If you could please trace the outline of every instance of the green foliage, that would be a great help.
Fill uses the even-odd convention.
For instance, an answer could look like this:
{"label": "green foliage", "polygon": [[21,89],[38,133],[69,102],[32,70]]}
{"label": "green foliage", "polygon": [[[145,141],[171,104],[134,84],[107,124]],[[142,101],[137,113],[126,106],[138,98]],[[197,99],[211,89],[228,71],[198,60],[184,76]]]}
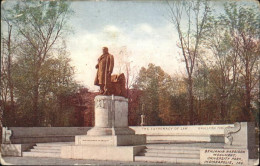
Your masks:
{"label": "green foliage", "polygon": [[238,75],[238,83],[237,87],[240,91],[239,93],[241,97],[240,98],[242,114],[240,115],[242,121],[251,121],[256,119],[252,116],[255,116],[256,114],[252,106],[253,104],[254,106],[257,96],[258,95],[253,92],[257,91],[259,83],[259,72],[260,38],[260,15],[259,8],[255,7],[250,7],[240,6],[235,3],[230,3],[225,5],[225,14],[219,18],[225,25],[229,31],[231,36],[232,50],[237,54],[238,58]]}
{"label": "green foliage", "polygon": [[[56,58],[50,58],[44,62],[41,68],[39,76],[39,111],[38,109],[40,125],[45,125],[50,124],[53,126],[67,126],[70,124],[65,122],[66,118],[71,117],[68,112],[72,113],[73,107],[69,105],[68,100],[70,96],[76,92],[78,86],[73,79],[74,69],[69,65],[70,59],[65,56],[60,56]],[[34,114],[33,109],[33,97],[34,99],[33,90],[34,82],[32,81],[34,78],[31,68],[28,64],[28,60],[22,62],[20,59],[19,63],[14,64],[14,79],[16,90],[15,92],[17,100],[16,103],[19,107],[18,108],[21,113],[19,117],[21,119],[27,118],[32,119]],[[26,124],[20,124],[21,126],[34,124]]]}
{"label": "green foliage", "polygon": [[[74,73],[74,69],[70,64],[70,60],[64,39],[68,32],[67,21],[72,12],[67,1],[18,1],[11,10],[3,10],[5,17],[5,22],[12,25],[15,36],[11,36],[12,40],[17,39],[13,45],[16,45],[15,52],[13,52],[11,64],[12,68],[12,79],[14,83],[15,110],[15,121],[8,119],[4,125],[11,126],[67,126],[71,125],[70,119],[74,110],[70,102],[70,96],[75,93],[78,88],[78,84],[73,79]],[[4,108],[5,119],[8,115],[8,100],[4,100],[7,106]],[[5,74],[5,70],[1,70],[1,73]],[[13,50],[7,50],[4,52],[9,52]],[[2,84],[6,80],[1,80]],[[2,38],[5,40],[6,36]]]}
{"label": "green foliage", "polygon": [[[250,121],[251,104],[255,103],[253,99],[257,96],[253,95],[253,91],[257,91],[256,86],[259,82],[258,74],[259,56],[260,54],[258,46],[260,42],[259,37],[260,32],[259,29],[260,16],[259,9],[253,7],[251,8],[242,6],[235,3],[225,3],[224,13],[219,16],[210,16],[210,19],[207,23],[206,37],[203,43],[205,47],[209,52],[208,56],[202,53],[199,57],[201,64],[198,64],[204,67],[198,67],[198,73],[205,70],[209,71],[206,77],[207,77],[208,84],[206,88],[211,97],[216,100],[215,112],[218,112],[221,116],[217,117],[222,123],[226,123],[230,121]],[[197,82],[201,81],[201,79],[197,77]],[[195,89],[200,89],[199,87],[195,87]]]}
{"label": "green foliage", "polygon": [[[186,2],[182,4],[177,1],[170,8],[171,20],[177,29],[180,39],[179,45],[183,49],[184,60],[189,78],[181,76],[171,77],[166,73],[162,72],[161,67],[150,64],[147,68],[141,68],[135,87],[143,91],[140,102],[144,104],[146,116],[149,125],[176,124],[186,124],[190,119],[191,112],[188,106],[191,100],[187,100],[192,96],[192,100],[194,104],[194,111],[192,117],[195,124],[228,123],[232,123],[238,121],[258,121],[259,111],[259,104],[258,100],[259,94],[259,68],[260,42],[260,15],[259,8],[242,6],[235,2],[229,2],[225,4],[224,13],[217,15],[212,15],[211,9],[206,8],[207,11],[199,40],[198,46],[191,43],[195,41],[189,38],[196,38],[196,32],[194,36],[194,28],[192,22],[193,17],[189,17],[190,11],[198,11],[197,1],[193,3]],[[189,21],[184,24],[181,19],[182,13],[187,14]],[[198,49],[190,49],[194,46],[198,47]],[[199,21],[202,15],[199,15]]]}
{"label": "green foliage", "polygon": [[247,7],[236,5],[238,4],[234,2],[232,3],[226,3],[225,6],[225,14],[220,17],[219,19],[223,21],[223,24],[227,25],[231,32],[236,31],[237,31],[240,33],[250,34],[257,38],[260,37],[260,29],[259,31],[260,25],[260,17],[259,8],[257,7]]}

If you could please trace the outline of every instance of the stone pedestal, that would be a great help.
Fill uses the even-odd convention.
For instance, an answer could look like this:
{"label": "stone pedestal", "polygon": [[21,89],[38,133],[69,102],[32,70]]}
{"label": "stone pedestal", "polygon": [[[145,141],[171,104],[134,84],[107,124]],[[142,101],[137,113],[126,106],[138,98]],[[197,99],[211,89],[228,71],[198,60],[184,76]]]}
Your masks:
{"label": "stone pedestal", "polygon": [[124,98],[125,97],[113,96],[96,96],[95,101],[95,127],[88,131],[87,134],[89,136],[94,136],[115,135],[133,135],[135,134],[134,130],[130,129],[128,126],[128,99]]}
{"label": "stone pedestal", "polygon": [[143,135],[135,135],[135,130],[128,128],[128,99],[118,96],[96,96],[95,101],[95,127],[88,131],[87,135],[81,136],[75,136],[75,145],[98,145],[113,146],[136,145],[141,145],[146,143],[145,136]]}
{"label": "stone pedestal", "polygon": [[71,146],[66,146],[61,148],[61,157],[64,158],[90,159],[107,160],[115,160],[134,161],[134,155],[145,148],[145,146],[135,146],[138,145],[146,145],[146,135],[136,135],[134,130],[128,127],[128,99],[118,96],[102,96],[100,95],[95,97],[95,125],[92,129],[87,132],[87,135],[81,135],[75,136],[75,145]]}

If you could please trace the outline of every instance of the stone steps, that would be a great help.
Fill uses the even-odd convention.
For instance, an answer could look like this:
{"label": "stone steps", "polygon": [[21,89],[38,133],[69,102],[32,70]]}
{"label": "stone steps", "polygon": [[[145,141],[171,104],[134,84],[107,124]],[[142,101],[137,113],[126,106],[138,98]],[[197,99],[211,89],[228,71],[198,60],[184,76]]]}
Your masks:
{"label": "stone steps", "polygon": [[55,150],[59,150],[62,148],[59,146],[45,146],[47,147],[43,146],[35,146],[33,147],[34,149],[43,150],[53,149]]}
{"label": "stone steps", "polygon": [[48,147],[51,146],[57,146],[55,147],[60,146],[64,146],[74,144],[74,142],[54,142],[50,143],[38,143],[35,145],[40,146]]}
{"label": "stone steps", "polygon": [[135,161],[144,162],[153,162],[162,163],[162,162],[166,163],[185,164],[199,164],[200,162],[200,150],[201,146],[183,146],[176,144],[175,145],[171,144],[159,144],[155,145],[147,145],[145,149],[136,156],[135,157]]}
{"label": "stone steps", "polygon": [[61,154],[61,147],[64,146],[74,144],[73,142],[56,142],[54,143],[37,143],[36,146],[35,146],[27,152],[22,152],[23,156],[30,157],[46,157],[59,158]]}
{"label": "stone steps", "polygon": [[165,143],[158,144],[160,143],[156,144],[147,144],[146,147],[148,148],[152,148],[157,149],[155,148],[164,149],[199,149],[203,147],[206,148],[222,148],[224,147],[224,143],[201,143],[191,142],[189,143],[180,143],[164,144]]}
{"label": "stone steps", "polygon": [[180,157],[187,158],[199,158],[200,156],[200,154],[192,154],[186,153],[188,154],[178,153],[149,153],[145,152],[147,153],[140,153],[139,156],[155,157],[169,157],[176,158]]}
{"label": "stone steps", "polygon": [[147,145],[145,146],[149,149],[158,149],[173,150],[181,150],[179,149],[184,150],[199,150],[202,148],[200,147],[192,147],[178,146],[173,146],[167,145],[169,146],[165,145]]}
{"label": "stone steps", "polygon": [[192,154],[196,153],[200,153],[200,151],[198,150],[194,150],[190,149],[192,150],[184,149],[153,149],[147,148],[149,149],[145,149],[145,152],[160,153],[177,153],[184,154],[188,154],[192,153]]}
{"label": "stone steps", "polygon": [[188,164],[188,163],[191,164],[198,164],[200,163],[200,159],[198,158],[199,159],[195,158],[197,159],[191,158],[181,158],[167,157],[163,157],[159,156],[161,157],[147,156],[135,156],[135,161],[142,162],[150,162],[167,163],[172,163],[185,164],[183,163]]}
{"label": "stone steps", "polygon": [[29,151],[34,152],[48,152],[59,153],[62,151],[59,149],[32,149]]}
{"label": "stone steps", "polygon": [[44,157],[59,158],[60,157],[60,153],[54,152],[23,152],[23,157]]}

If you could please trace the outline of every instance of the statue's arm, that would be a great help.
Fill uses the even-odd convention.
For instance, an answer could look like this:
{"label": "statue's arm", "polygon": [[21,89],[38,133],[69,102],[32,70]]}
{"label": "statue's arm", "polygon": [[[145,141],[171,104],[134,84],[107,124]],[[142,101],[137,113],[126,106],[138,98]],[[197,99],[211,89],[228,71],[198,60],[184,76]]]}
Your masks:
{"label": "statue's arm", "polygon": [[98,58],[98,62],[96,66],[95,65],[96,70],[99,66],[100,58]]}

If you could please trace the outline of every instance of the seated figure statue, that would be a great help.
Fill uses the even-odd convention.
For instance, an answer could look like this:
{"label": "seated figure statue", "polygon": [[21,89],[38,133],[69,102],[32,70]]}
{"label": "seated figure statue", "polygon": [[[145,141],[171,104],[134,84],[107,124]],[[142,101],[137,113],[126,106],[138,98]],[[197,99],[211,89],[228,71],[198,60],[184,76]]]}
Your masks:
{"label": "seated figure statue", "polygon": [[122,73],[118,75],[112,75],[111,80],[111,93],[116,96],[120,96],[127,97],[126,94],[126,90],[125,85],[126,81],[125,77],[123,73]]}

